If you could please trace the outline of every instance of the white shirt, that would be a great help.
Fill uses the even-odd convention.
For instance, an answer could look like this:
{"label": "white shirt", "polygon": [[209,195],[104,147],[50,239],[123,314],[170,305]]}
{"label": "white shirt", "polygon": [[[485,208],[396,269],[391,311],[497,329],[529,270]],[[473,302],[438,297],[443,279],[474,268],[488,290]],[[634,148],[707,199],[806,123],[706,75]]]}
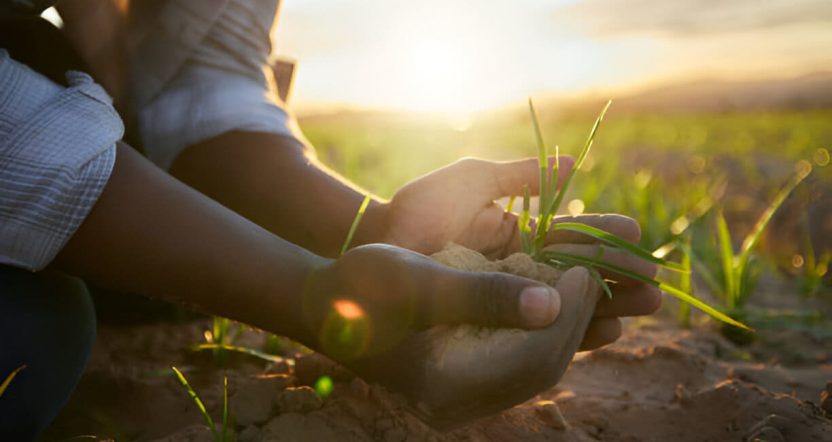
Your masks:
{"label": "white shirt", "polygon": [[91,210],[107,183],[115,160],[115,144],[123,135],[124,127],[106,92],[87,75],[76,71],[66,72],[69,87],[64,88],[11,58],[5,50],[0,49],[0,263],[32,270],[40,270],[49,264],[72,236]]}

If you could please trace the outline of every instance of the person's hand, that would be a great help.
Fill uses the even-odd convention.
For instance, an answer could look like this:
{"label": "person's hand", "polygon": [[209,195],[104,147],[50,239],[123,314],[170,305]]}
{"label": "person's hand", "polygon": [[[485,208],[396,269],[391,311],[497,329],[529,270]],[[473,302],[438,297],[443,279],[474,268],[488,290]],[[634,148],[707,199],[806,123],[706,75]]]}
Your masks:
{"label": "person's hand", "polygon": [[[602,297],[596,307],[594,317],[588,328],[581,346],[581,350],[590,350],[612,343],[620,337],[622,330],[621,317],[648,315],[654,313],[661,305],[661,291],[656,287],[603,269],[599,269],[601,276],[607,280],[612,293],[612,298]],[[593,238],[572,231],[550,231],[545,249],[601,259],[611,264],[651,278],[656,275],[657,267],[651,263],[623,252],[604,247],[601,254],[601,245]],[[589,225],[613,234],[635,244],[639,242],[641,235],[639,224],[631,218],[614,214],[590,214],[588,215],[556,217],[553,223],[568,222],[575,222]]]}
{"label": "person's hand", "polygon": [[[386,207],[388,228],[387,239],[391,243],[427,254],[439,251],[450,241],[478,251],[491,258],[500,258],[521,250],[516,215],[505,211],[495,200],[506,196],[522,195],[524,185],[528,185],[532,194],[536,194],[538,189],[538,160],[534,158],[508,162],[493,162],[475,159],[464,159],[413,181],[400,189]],[[593,349],[614,341],[621,335],[621,323],[618,317],[652,314],[661,304],[661,295],[658,288],[601,270],[604,277],[613,281],[610,285],[614,297],[599,302],[595,317],[586,335],[581,349]],[[554,222],[578,222],[601,229],[637,244],[641,235],[638,222],[622,215],[608,214],[556,218]],[[598,241],[584,235],[568,231],[551,231],[546,242],[551,249],[592,257],[598,257]],[[624,253],[606,250],[602,259],[652,278],[657,271],[654,265]],[[574,161],[569,157],[560,157],[560,180],[570,169]]]}
{"label": "person's hand", "polygon": [[[538,162],[536,158],[505,162],[495,162],[471,158],[465,158],[406,184],[398,190],[385,209],[387,229],[386,241],[428,255],[440,251],[447,243],[453,242],[481,253],[490,258],[501,258],[520,249],[516,215],[505,211],[495,200],[514,195],[523,195],[523,189],[527,184],[532,195],[536,195],[538,191]],[[571,157],[561,156],[559,174],[561,180],[571,168],[574,161]]]}
{"label": "person's hand", "polygon": [[341,360],[361,357],[381,352],[395,345],[412,331],[442,324],[470,324],[531,329],[548,326],[557,316],[561,307],[561,299],[557,290],[535,281],[504,273],[477,273],[451,269],[415,252],[389,245],[371,244],[352,249],[338,259],[312,273],[304,295],[303,308],[306,322],[321,351]]}

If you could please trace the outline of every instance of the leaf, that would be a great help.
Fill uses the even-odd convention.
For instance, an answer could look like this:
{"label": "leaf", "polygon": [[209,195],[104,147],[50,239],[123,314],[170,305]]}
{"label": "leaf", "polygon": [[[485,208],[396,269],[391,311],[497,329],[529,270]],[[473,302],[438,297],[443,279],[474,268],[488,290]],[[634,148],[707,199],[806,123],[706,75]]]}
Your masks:
{"label": "leaf", "polygon": [[224,376],[223,381],[223,404],[222,427],[223,425],[221,442],[225,442],[230,440],[228,433],[229,431],[228,408],[228,380],[227,376]]}
{"label": "leaf", "polygon": [[12,371],[0,385],[0,398],[4,394],[8,387],[19,372],[26,368],[27,366],[25,363]]}
{"label": "leaf", "polygon": [[291,360],[279,356],[273,355],[251,348],[226,344],[208,343],[203,344],[198,344],[191,347],[194,351],[211,350],[220,349],[245,354],[256,357],[269,362],[286,362],[291,364]]}
{"label": "leaf", "polygon": [[738,259],[738,265],[740,273],[744,272],[744,268],[747,264],[751,251],[759,241],[764,231],[777,211],[796,187],[811,173],[811,165],[805,162],[798,163],[798,172],[783,189],[780,190],[773,201],[766,209],[757,221],[751,232],[744,240]]}
{"label": "leaf", "polygon": [[512,195],[509,199],[505,209],[505,213],[511,213],[516,199],[516,195]]}
{"label": "leaf", "polygon": [[551,206],[551,210],[554,214],[558,210],[569,187],[574,176],[581,167],[587,156],[592,145],[599,126],[612,102],[613,101],[609,100],[597,118],[590,133],[572,168],[567,175],[556,197]]}
{"label": "leaf", "polygon": [[344,243],[341,248],[340,255],[343,255],[348,249],[353,237],[368,206],[371,199],[371,197],[368,193],[364,198],[358,210],[350,228],[347,236]]}
{"label": "leaf", "polygon": [[728,229],[726,221],[722,212],[717,213],[717,225],[718,243],[723,270],[725,303],[730,308],[734,308],[738,290],[737,283],[736,268],[734,264],[734,258],[731,235]]}
{"label": "leaf", "polygon": [[679,299],[692,305],[714,318],[726,323],[748,330],[753,330],[746,325],[737,321],[693,296],[678,289],[672,286],[612,264],[578,255],[556,252],[545,252],[545,256],[550,256],[558,261],[565,262],[571,262],[577,264],[603,268],[638,281],[652,285]]}
{"label": "leaf", "polygon": [[532,254],[531,233],[531,229],[529,225],[531,217],[530,212],[530,194],[528,185],[523,185],[523,209],[518,219],[518,227],[523,251],[528,254]]}
{"label": "leaf", "polygon": [[188,394],[195,403],[202,415],[213,435],[215,441],[220,441],[219,435],[217,432],[216,427],[204,404],[201,400],[198,395],[181,372],[174,366],[170,367],[174,372],[179,382],[186,390]]}
{"label": "leaf", "polygon": [[566,230],[581,233],[599,240],[606,244],[623,250],[635,256],[669,269],[680,272],[686,271],[682,265],[655,256],[649,251],[606,231],[585,224],[569,222],[554,223],[552,227],[555,230]]}

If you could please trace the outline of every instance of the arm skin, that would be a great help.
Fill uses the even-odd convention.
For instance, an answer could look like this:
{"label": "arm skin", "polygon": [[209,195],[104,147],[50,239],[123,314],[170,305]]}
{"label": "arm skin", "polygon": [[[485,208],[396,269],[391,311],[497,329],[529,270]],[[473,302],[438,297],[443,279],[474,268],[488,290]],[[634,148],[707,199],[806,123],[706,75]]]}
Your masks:
{"label": "arm skin", "polygon": [[[365,194],[316,160],[313,149],[299,136],[295,138],[272,134],[234,131],[227,133],[188,148],[176,159],[171,168],[172,175],[231,209],[280,236],[324,256],[335,257],[339,251]],[[352,245],[388,242],[387,233],[386,204],[375,197],[371,202],[353,238]]]}
{"label": "arm skin", "polygon": [[320,348],[318,338],[321,326],[336,299],[348,299],[361,306],[374,323],[379,338],[392,333],[401,337],[413,328],[461,322],[532,328],[546,326],[554,320],[559,310],[559,294],[540,283],[509,275],[464,272],[446,268],[417,253],[389,245],[371,245],[355,248],[336,261],[318,256],[282,239],[179,182],[151,164],[126,145],[119,145],[115,166],[108,184],[91,212],[55,260],[53,267],[109,287],[128,290],[190,305],[204,311],[238,320],[293,338],[313,348]]}
{"label": "arm skin", "polygon": [[[363,197],[362,193],[319,163],[314,156],[314,151],[299,133],[297,138],[253,132],[230,132],[187,148],[174,162],[171,173],[191,186],[278,235],[326,256],[334,256],[340,247]],[[427,254],[439,251],[449,240],[474,249],[492,257],[502,257],[519,250],[516,215],[507,213],[493,201],[504,196],[522,194],[523,185],[529,184],[532,195],[537,192],[537,159],[504,162],[464,159],[417,179],[401,188],[390,202],[373,200],[359,227],[352,244],[385,242]],[[599,303],[581,348],[585,350],[596,348],[615,341],[621,334],[620,317],[645,315],[655,312],[661,304],[661,293],[654,287],[602,271],[604,277],[620,281],[612,287],[615,294],[612,299],[603,298]],[[583,215],[557,218],[555,222],[581,222],[612,233],[636,244],[640,238],[640,228],[634,220],[620,215]],[[598,256],[597,241],[579,234],[558,231],[548,242],[551,248],[592,257]],[[605,257],[618,266],[652,277],[658,271],[654,265],[629,255],[606,252]],[[571,158],[563,157],[561,179],[571,165]]]}
{"label": "arm skin", "polygon": [[221,314],[308,342],[304,335],[295,294],[303,291],[306,277],[312,269],[326,265],[328,261],[278,237],[177,181],[148,162],[128,146],[119,144],[116,163],[108,184],[91,212],[53,263],[58,269],[110,287],[124,289],[190,305],[211,313]]}

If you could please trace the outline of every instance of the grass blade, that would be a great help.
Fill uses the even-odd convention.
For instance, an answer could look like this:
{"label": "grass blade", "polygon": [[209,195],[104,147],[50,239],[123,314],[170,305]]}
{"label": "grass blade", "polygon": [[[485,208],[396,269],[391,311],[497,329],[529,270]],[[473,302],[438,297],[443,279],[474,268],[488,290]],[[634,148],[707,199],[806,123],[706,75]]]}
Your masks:
{"label": "grass blade", "polygon": [[553,230],[566,230],[581,233],[593,237],[606,244],[624,250],[633,255],[666,268],[679,272],[686,271],[682,265],[655,256],[649,251],[610,233],[585,224],[568,222],[558,223],[552,225]]}
{"label": "grass blade", "polygon": [[587,156],[594,141],[595,136],[606,113],[612,102],[613,101],[609,100],[597,118],[589,135],[572,168],[567,175],[556,197],[551,206],[552,207],[551,211],[556,212],[560,206],[575,174],[581,167]]}
{"label": "grass blade", "polygon": [[512,195],[509,199],[505,209],[505,213],[511,213],[513,209],[514,204],[516,200],[516,195]]}
{"label": "grass blade", "polygon": [[536,139],[538,158],[539,204],[536,231],[534,241],[535,252],[543,247],[543,243],[547,229],[546,220],[548,216],[547,207],[550,207],[550,200],[554,197],[549,195],[549,188],[548,181],[549,177],[548,168],[548,152],[541,131],[538,117],[531,98],[529,98],[528,103]]}
{"label": "grass blade", "polygon": [[608,283],[602,276],[598,270],[593,267],[589,267],[588,269],[591,275],[596,281],[605,293],[608,299],[612,299],[613,297],[611,290]]}
{"label": "grass blade", "polygon": [[191,349],[195,351],[212,350],[220,349],[249,355],[270,362],[286,362],[292,365],[292,360],[247,347],[237,346],[227,344],[209,343],[193,345]]}
{"label": "grass blade", "polygon": [[223,389],[223,403],[222,426],[223,425],[221,442],[225,442],[230,440],[228,433],[229,432],[228,417],[228,381],[227,376],[224,376]]}
{"label": "grass blade", "polygon": [[[685,272],[679,275],[680,280],[679,289],[685,293],[693,294],[693,289],[691,267],[692,267],[690,249],[691,251],[691,235],[686,235],[683,241],[681,249],[682,253],[681,265],[685,271]],[[683,327],[690,327],[690,304],[682,301],[679,305],[678,316],[680,323]]]}
{"label": "grass blade", "polygon": [[204,404],[201,400],[198,395],[181,372],[174,366],[170,367],[174,372],[179,382],[186,390],[188,394],[195,403],[202,415],[213,435],[215,441],[219,441],[220,439],[213,420],[208,413]]}
{"label": "grass blade", "polygon": [[528,185],[524,185],[523,190],[524,194],[523,199],[523,209],[518,219],[518,227],[523,251],[528,254],[531,254],[531,250],[532,246],[531,241],[531,229],[529,224],[531,219],[530,210],[530,193]]}
{"label": "grass blade", "polygon": [[736,269],[734,263],[734,257],[731,236],[727,226],[727,223],[722,212],[717,213],[717,231],[718,245],[723,271],[725,304],[730,308],[734,308],[737,292]]}
{"label": "grass blade", "polygon": [[688,303],[714,318],[726,323],[748,330],[753,330],[746,325],[737,321],[693,296],[678,289],[668,284],[652,279],[618,266],[602,261],[592,259],[583,256],[556,252],[543,252],[545,256],[557,262],[562,263],[575,264],[603,268],[638,281],[652,285],[681,300]]}
{"label": "grass blade", "polygon": [[28,366],[24,364],[19,367],[13,370],[0,385],[0,398],[4,394],[8,387],[16,376],[19,375],[17,374]]}
{"label": "grass blade", "polygon": [[795,188],[811,173],[811,165],[807,162],[803,161],[797,164],[798,169],[797,173],[783,189],[781,189],[772,202],[766,209],[756,223],[750,234],[744,239],[739,258],[739,264],[742,268],[748,260],[748,256],[761,237],[766,228],[776,212],[782,205]]}
{"label": "grass blade", "polygon": [[371,199],[371,195],[366,195],[363,200],[357,212],[350,228],[347,236],[344,242],[340,251],[340,255],[343,255],[348,249],[353,237]]}

